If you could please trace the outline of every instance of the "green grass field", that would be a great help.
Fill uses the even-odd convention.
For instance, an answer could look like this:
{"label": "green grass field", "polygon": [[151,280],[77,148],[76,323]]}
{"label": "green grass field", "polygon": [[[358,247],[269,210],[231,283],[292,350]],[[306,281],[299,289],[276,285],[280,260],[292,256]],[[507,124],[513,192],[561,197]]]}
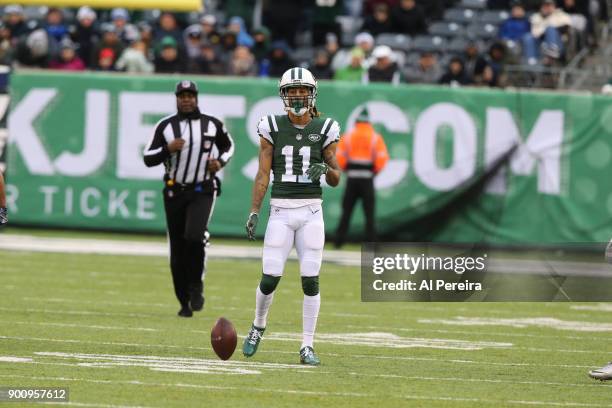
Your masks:
{"label": "green grass field", "polygon": [[[289,263],[276,295],[269,318],[268,329],[257,355],[248,361],[240,354],[240,344],[252,321],[255,288],[259,280],[260,264],[252,261],[209,261],[206,283],[206,308],[191,319],[179,319],[166,258],[144,257],[0,252],[0,386],[37,387],[69,387],[71,405],[90,407],[130,406],[151,407],[209,406],[214,407],[400,407],[514,407],[518,406],[567,407],[612,406],[610,384],[589,380],[587,370],[611,360],[612,306],[605,304],[531,303],[361,303],[358,269],[324,264],[321,277],[322,303],[315,348],[322,360],[321,367],[301,367],[299,361],[302,295],[296,263]],[[229,362],[218,361],[210,346],[210,329],[219,316],[225,316],[235,324],[239,335],[239,347]]]}

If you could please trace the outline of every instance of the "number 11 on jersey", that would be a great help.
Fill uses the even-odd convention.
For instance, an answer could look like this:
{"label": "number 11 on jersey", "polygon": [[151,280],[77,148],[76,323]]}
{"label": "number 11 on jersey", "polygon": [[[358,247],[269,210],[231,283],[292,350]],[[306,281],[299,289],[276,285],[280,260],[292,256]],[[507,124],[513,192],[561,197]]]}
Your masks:
{"label": "number 11 on jersey", "polygon": [[310,146],[304,146],[300,148],[298,152],[299,156],[302,156],[302,175],[293,175],[294,150],[294,146],[287,145],[282,148],[281,151],[285,159],[285,172],[282,176],[281,182],[286,182],[311,183],[311,180],[306,176],[306,172],[310,164]]}

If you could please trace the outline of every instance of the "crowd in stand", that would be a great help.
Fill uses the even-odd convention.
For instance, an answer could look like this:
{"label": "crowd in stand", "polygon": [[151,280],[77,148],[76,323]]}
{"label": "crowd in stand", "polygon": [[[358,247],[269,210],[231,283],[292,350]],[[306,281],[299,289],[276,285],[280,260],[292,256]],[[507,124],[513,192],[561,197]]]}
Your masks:
{"label": "crowd in stand", "polygon": [[[261,24],[253,24],[248,3],[244,13],[228,14],[226,21],[218,21],[218,14],[210,10],[196,19],[169,12],[160,12],[156,19],[146,18],[140,12],[129,12],[125,9],[97,10],[84,6],[75,11],[49,8],[41,18],[28,18],[21,5],[4,6],[0,26],[0,64],[24,67],[70,70],[122,71],[133,73],[186,73],[216,75],[279,77],[286,69],[299,64],[307,66],[317,78],[359,82],[424,83],[494,86],[504,86],[504,66],[510,62],[550,65],[563,60],[567,29],[584,31],[593,44],[595,19],[607,18],[605,0],[597,15],[588,5],[592,2],[579,0],[488,0],[487,8],[509,10],[509,18],[499,26],[497,37],[484,44],[476,40],[467,42],[464,49],[447,56],[430,50],[421,50],[409,58],[403,53],[386,45],[376,44],[380,34],[395,33],[413,37],[426,34],[431,23],[442,18],[445,10],[456,5],[456,0],[293,0],[266,0]],[[362,23],[352,45],[346,43],[337,17],[343,15],[361,17]],[[310,33],[309,46],[316,49],[308,61],[294,59],[300,34]],[[508,44],[518,45],[518,52],[508,52]]]}

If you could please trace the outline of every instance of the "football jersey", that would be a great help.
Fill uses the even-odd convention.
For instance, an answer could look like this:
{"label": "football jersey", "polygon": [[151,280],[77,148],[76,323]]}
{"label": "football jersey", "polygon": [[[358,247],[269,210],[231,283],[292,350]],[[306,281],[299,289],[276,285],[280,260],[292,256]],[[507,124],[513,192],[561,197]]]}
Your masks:
{"label": "football jersey", "polygon": [[288,115],[270,115],[262,117],[258,124],[258,135],[274,145],[272,164],[273,181],[271,198],[299,199],[308,198],[321,198],[322,191],[319,180],[311,181],[306,174],[306,170],[313,164],[323,162],[323,150],[332,143],[339,141],[340,129],[338,122],[330,118],[313,118],[310,123],[301,129],[293,125],[290,121]]}

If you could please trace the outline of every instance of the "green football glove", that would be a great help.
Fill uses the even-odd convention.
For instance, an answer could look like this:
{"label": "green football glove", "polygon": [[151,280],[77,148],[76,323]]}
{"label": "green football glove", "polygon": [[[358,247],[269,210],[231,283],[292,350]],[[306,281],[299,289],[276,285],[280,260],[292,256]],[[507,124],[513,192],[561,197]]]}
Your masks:
{"label": "green football glove", "polygon": [[317,181],[318,181],[323,174],[326,174],[329,168],[327,164],[323,163],[318,163],[311,165],[306,172],[306,174],[312,182]]}
{"label": "green football glove", "polygon": [[246,227],[247,236],[249,240],[255,240],[255,233],[258,222],[258,214],[254,212],[253,212],[251,213],[250,213],[245,227]]}

